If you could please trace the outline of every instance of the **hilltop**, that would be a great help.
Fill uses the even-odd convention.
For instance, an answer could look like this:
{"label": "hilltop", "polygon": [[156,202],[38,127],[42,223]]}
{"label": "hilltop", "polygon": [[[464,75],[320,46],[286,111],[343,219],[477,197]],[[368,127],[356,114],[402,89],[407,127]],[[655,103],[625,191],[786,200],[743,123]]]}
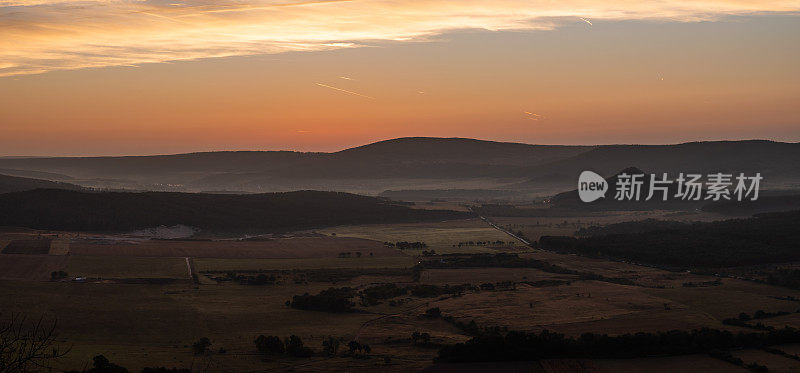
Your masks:
{"label": "hilltop", "polygon": [[148,156],[12,158],[0,159],[0,169],[10,169],[42,175],[47,179],[103,188],[193,192],[209,190],[219,191],[272,192],[308,189],[349,192],[376,195],[386,191],[410,190],[420,197],[440,195],[443,190],[478,190],[505,191],[500,193],[479,192],[473,194],[495,198],[554,194],[573,186],[579,172],[588,169],[606,176],[632,165],[654,173],[699,172],[762,173],[766,188],[793,188],[800,183],[800,168],[794,160],[800,158],[800,144],[759,140],[695,142],[671,145],[616,145],[582,146],[537,145],[458,138],[412,137],[387,140],[329,153],[317,153],[286,151],[227,151]]}

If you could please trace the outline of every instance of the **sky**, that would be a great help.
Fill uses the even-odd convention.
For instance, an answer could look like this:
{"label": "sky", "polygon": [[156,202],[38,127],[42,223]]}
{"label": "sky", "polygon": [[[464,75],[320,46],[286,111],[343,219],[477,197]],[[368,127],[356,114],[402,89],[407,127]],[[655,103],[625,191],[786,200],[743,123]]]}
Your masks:
{"label": "sky", "polygon": [[0,0],[0,155],[114,155],[159,154],[219,150],[277,150],[332,151],[390,138],[410,136],[464,137],[541,144],[662,144],[688,141],[755,138],[800,142],[800,1],[636,1],[426,0],[278,1]]}

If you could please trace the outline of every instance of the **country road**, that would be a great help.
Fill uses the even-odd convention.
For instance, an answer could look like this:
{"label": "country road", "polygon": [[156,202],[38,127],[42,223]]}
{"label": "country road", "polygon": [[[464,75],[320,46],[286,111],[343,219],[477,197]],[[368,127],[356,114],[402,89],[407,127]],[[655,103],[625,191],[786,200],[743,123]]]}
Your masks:
{"label": "country road", "polygon": [[481,219],[492,227],[518,240],[523,243],[527,246],[531,246],[531,243],[525,239],[518,236],[513,233],[502,228],[498,226],[488,219],[482,216],[479,216],[480,218]]}
{"label": "country road", "polygon": [[188,276],[190,280],[193,280],[193,276],[192,275],[193,273],[189,257],[184,257],[185,260],[187,268]]}

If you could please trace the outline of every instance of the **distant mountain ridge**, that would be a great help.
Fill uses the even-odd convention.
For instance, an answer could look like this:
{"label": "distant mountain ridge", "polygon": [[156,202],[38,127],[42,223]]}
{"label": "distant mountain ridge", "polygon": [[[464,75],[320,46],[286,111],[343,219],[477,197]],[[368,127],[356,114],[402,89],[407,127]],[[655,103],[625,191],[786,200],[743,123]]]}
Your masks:
{"label": "distant mountain ridge", "polygon": [[751,173],[757,172],[782,178],[800,176],[800,168],[796,161],[800,155],[800,143],[787,143],[762,140],[694,142],[671,145],[610,145],[600,146],[571,158],[560,160],[543,167],[532,167],[528,169],[533,173],[558,172],[578,173],[583,170],[593,170],[600,174],[608,175],[634,164],[640,168],[655,173],[704,173],[719,172],[736,173],[740,172]]}
{"label": "distant mountain ridge", "polygon": [[83,190],[83,187],[76,185],[67,183],[21,177],[4,175],[0,174],[0,193],[5,193],[25,191],[37,189],[54,189],[77,190]]}
{"label": "distant mountain ridge", "polygon": [[310,153],[287,151],[229,151],[150,156],[15,158],[0,159],[0,168],[57,176],[48,179],[62,181],[57,175],[73,178],[70,182],[94,187],[176,191],[227,190],[262,192],[308,189],[340,191],[368,194],[378,194],[386,190],[449,190],[481,189],[543,194],[561,192],[574,184],[581,170],[593,170],[603,175],[608,175],[634,164],[649,172],[731,172],[762,173],[765,177],[765,183],[780,187],[800,187],[800,168],[795,160],[800,158],[800,144],[759,140],[696,142],[671,145],[617,145],[583,146],[537,145],[457,138],[410,137],[387,140],[329,153]]}
{"label": "distant mountain ridge", "polygon": [[[592,148],[584,146],[555,146],[497,142],[457,138],[398,138],[369,144],[332,153],[281,151],[225,151],[146,156],[72,157],[27,158],[0,159],[0,167],[15,167],[22,170],[34,170],[58,173],[79,177],[96,176],[99,172],[105,177],[114,177],[137,173],[154,174],[174,172],[224,172],[237,173],[270,172],[274,175],[302,178],[339,176],[343,174],[360,177],[373,177],[377,171],[385,174],[405,172],[401,169],[383,170],[384,166],[417,166],[451,164],[481,164],[489,166],[521,166],[544,163],[572,156]],[[417,169],[410,174],[424,174],[426,169]]]}

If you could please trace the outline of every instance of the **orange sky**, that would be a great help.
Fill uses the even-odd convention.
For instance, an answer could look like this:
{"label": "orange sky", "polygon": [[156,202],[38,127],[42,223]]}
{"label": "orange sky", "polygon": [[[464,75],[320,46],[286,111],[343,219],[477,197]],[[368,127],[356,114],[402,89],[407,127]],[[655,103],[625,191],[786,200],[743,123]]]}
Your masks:
{"label": "orange sky", "polygon": [[128,1],[85,1],[78,11],[71,0],[0,1],[0,155],[61,155],[146,154],[212,150],[259,149],[335,150],[372,141],[401,136],[454,136],[549,144],[664,143],[709,139],[766,138],[800,142],[800,50],[799,3],[791,1],[714,1],[706,2],[576,1],[557,2],[515,1],[340,1],[302,4],[270,1],[242,1],[227,3]]}

